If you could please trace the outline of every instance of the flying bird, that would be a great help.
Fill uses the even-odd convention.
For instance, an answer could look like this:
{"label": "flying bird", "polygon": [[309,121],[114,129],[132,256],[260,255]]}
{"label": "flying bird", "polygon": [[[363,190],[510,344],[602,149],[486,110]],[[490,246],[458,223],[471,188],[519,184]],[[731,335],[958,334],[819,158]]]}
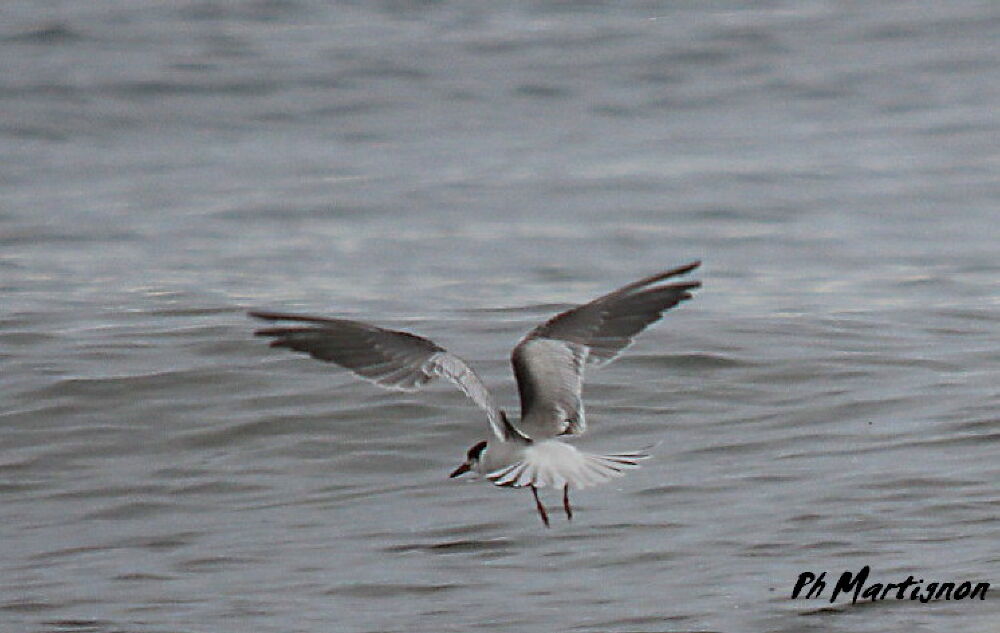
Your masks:
{"label": "flying bird", "polygon": [[622,475],[649,455],[642,450],[600,455],[583,452],[562,440],[585,433],[587,426],[581,394],[585,365],[602,366],[614,360],[644,328],[659,320],[665,311],[692,297],[691,291],[701,286],[699,281],[668,281],[696,269],[701,263],[697,261],[646,277],[555,316],[526,334],[514,348],[511,359],[520,399],[520,421],[513,423],[472,368],[462,359],[424,337],[352,320],[260,311],[248,312],[251,317],[273,322],[287,322],[291,325],[256,330],[255,336],[271,338],[270,346],[302,352],[320,360],[334,363],[384,388],[414,392],[440,376],[451,381],[485,412],[490,428],[489,438],[470,447],[462,464],[449,475],[454,478],[472,470],[500,486],[531,489],[540,519],[549,527],[549,516],[536,491],[544,487],[561,488],[565,515],[572,520],[569,489],[582,489]]}

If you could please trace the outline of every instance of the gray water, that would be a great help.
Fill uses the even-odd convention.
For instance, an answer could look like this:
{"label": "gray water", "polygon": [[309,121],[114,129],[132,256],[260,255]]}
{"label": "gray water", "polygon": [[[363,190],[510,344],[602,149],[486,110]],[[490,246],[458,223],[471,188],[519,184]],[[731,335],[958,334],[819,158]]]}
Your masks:
{"label": "gray water", "polygon": [[[48,632],[893,631],[998,631],[996,588],[985,601],[847,603],[788,599],[798,573],[872,568],[872,581],[1000,581],[1000,351],[1000,178],[1000,7],[991,1],[564,3],[322,2],[318,0],[12,2],[0,8],[0,391],[0,632]],[[573,523],[553,511],[553,528],[541,526],[529,494],[446,477],[487,430],[482,414],[447,384],[415,394],[386,393],[328,365],[272,349],[253,337],[248,307],[356,317],[425,334],[467,359],[514,412],[517,403],[506,355],[519,336],[549,315],[635,278],[697,258],[704,260],[698,297],[668,314],[616,363],[587,376],[588,451],[632,449],[660,441],[654,460],[612,485],[577,493]]]}

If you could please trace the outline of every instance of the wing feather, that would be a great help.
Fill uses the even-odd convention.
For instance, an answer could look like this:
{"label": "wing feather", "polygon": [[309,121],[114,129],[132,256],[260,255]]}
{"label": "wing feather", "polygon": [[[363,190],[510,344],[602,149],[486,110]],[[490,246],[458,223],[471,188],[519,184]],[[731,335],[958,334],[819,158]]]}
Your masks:
{"label": "wing feather", "polygon": [[495,399],[477,374],[461,359],[428,339],[406,332],[391,330],[352,320],[315,317],[292,314],[254,311],[249,316],[268,321],[287,321],[306,325],[264,328],[255,332],[256,336],[271,337],[270,346],[306,353],[316,359],[334,363],[382,387],[405,391],[415,391],[438,377],[443,377],[457,386],[461,391],[486,412],[492,432],[502,440],[508,433]]}
{"label": "wing feather", "polygon": [[585,432],[586,424],[582,399],[582,386],[585,364],[601,366],[614,360],[646,327],[660,319],[665,311],[692,297],[691,291],[701,286],[699,281],[661,282],[697,269],[698,261],[638,280],[585,304],[560,313],[527,334],[512,352],[512,361],[519,388],[522,418],[520,428],[532,438],[541,438],[564,434],[577,435]]}

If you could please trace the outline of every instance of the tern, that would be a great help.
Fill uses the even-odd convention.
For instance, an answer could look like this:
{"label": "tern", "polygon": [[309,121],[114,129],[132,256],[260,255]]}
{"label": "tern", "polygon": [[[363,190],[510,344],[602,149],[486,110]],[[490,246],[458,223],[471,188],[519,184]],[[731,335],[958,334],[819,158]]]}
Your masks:
{"label": "tern", "polygon": [[511,360],[520,398],[520,422],[513,424],[475,371],[463,360],[426,338],[353,320],[261,311],[248,312],[251,317],[273,322],[289,322],[295,325],[259,329],[254,335],[271,338],[270,346],[302,352],[320,360],[334,363],[384,388],[413,392],[440,376],[450,381],[485,411],[491,433],[488,439],[470,447],[462,464],[449,475],[453,478],[472,471],[500,486],[531,489],[540,519],[549,527],[548,513],[539,498],[537,488],[561,488],[565,515],[572,520],[569,489],[582,489],[623,475],[625,470],[637,468],[640,460],[650,457],[646,449],[602,455],[584,453],[561,439],[582,435],[587,429],[582,394],[585,365],[602,366],[614,360],[644,328],[659,320],[665,311],[692,297],[691,291],[701,286],[699,281],[666,281],[695,270],[701,263],[697,261],[632,282],[599,298],[556,315],[524,336],[512,351]]}

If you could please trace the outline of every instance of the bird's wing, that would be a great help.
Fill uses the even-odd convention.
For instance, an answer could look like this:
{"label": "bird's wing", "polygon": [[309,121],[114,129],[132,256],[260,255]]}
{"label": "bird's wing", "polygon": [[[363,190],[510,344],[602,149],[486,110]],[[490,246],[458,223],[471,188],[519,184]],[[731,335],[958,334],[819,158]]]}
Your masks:
{"label": "bird's wing", "polygon": [[701,264],[695,262],[638,280],[590,302],[557,315],[528,333],[515,348],[511,356],[521,401],[521,430],[535,439],[565,434],[578,435],[585,431],[586,425],[581,397],[584,367],[588,363],[598,366],[611,362],[632,342],[635,336],[652,323],[660,319],[665,311],[692,297],[690,291],[701,286],[699,281],[661,282],[693,270]]}
{"label": "bird's wing", "polygon": [[260,329],[254,335],[272,338],[270,345],[307,353],[314,358],[337,364],[382,387],[405,391],[415,391],[437,377],[444,377],[453,383],[486,412],[493,433],[500,439],[507,438],[513,429],[505,421],[492,395],[479,377],[465,362],[428,339],[405,332],[391,330],[352,320],[325,318],[289,314],[253,311],[249,315],[262,320],[295,322],[301,325]]}

